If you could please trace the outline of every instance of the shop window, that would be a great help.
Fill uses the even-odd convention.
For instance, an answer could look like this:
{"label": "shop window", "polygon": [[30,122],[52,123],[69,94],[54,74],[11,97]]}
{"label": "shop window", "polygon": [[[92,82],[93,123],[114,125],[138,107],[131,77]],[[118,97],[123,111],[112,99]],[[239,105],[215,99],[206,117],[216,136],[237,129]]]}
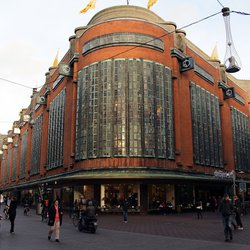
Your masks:
{"label": "shop window", "polygon": [[104,211],[116,211],[116,210],[120,211],[120,203],[122,199],[128,199],[130,205],[129,209],[137,209],[139,205],[138,199],[138,195],[139,185],[129,184],[119,184],[115,185],[111,184],[106,184],[108,185],[102,185],[101,189],[103,190],[102,196],[101,199],[101,209]]}

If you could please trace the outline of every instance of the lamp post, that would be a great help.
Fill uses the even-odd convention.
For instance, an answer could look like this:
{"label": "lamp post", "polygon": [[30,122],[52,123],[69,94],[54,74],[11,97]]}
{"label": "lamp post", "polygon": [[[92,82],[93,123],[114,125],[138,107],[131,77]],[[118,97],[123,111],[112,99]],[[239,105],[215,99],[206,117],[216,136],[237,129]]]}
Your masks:
{"label": "lamp post", "polygon": [[236,195],[236,174],[234,170],[232,170],[231,173],[232,173],[233,185],[233,193],[235,197]]}
{"label": "lamp post", "polygon": [[233,184],[233,196],[236,196],[236,174],[234,170],[230,171],[232,172],[227,173],[227,177],[230,178],[232,178]]}
{"label": "lamp post", "polygon": [[[241,175],[241,182],[239,184],[240,191],[242,196],[242,199],[243,207],[245,207],[245,198],[246,184],[243,179]],[[242,174],[246,173],[243,171],[238,172],[241,174]]]}

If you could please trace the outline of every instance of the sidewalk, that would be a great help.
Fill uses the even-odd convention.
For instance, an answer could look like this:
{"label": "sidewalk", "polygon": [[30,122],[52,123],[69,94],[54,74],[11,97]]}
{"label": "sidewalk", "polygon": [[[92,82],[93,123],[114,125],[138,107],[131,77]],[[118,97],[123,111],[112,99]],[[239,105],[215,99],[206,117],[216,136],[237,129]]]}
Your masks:
{"label": "sidewalk", "polygon": [[23,216],[23,208],[19,207],[15,224],[15,234],[9,234],[10,226],[9,220],[1,220],[0,237],[0,250],[51,250],[49,249],[67,250],[71,249],[78,250],[86,249],[87,250],[93,249],[98,250],[129,250],[160,250],[164,249],[185,250],[248,250],[250,243],[249,231],[250,225],[250,215],[243,217],[244,231],[235,231],[233,241],[229,243],[224,242],[222,220],[219,214],[215,213],[203,213],[203,220],[197,220],[196,215],[191,213],[165,215],[130,215],[127,224],[124,223],[121,215],[98,215],[98,229],[96,234],[80,233],[73,225],[71,220],[67,214],[64,215],[63,223],[61,231],[61,243],[56,243],[53,237],[49,242],[47,238],[49,228],[46,223],[41,222],[41,217],[35,214],[35,210],[31,210],[28,216]]}
{"label": "sidewalk", "polygon": [[[198,220],[195,213],[189,213],[162,215],[144,215],[146,216],[133,215],[129,216],[127,224],[123,223],[122,216],[116,215],[99,215],[99,226],[102,228],[123,231],[140,233],[154,235],[160,235],[181,238],[201,240],[212,241],[224,241],[224,235],[223,230],[222,219],[220,214],[216,212],[203,212],[203,219]],[[250,214],[242,217],[244,229],[243,231],[236,230],[233,232],[234,236],[233,242],[241,244],[250,244]]]}

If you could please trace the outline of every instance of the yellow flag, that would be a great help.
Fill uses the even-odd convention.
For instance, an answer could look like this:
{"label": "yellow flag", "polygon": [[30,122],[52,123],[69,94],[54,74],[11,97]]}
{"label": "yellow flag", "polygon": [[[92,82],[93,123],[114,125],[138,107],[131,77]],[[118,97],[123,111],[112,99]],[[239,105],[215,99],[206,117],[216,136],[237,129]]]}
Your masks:
{"label": "yellow flag", "polygon": [[58,50],[55,58],[53,62],[53,67],[57,67],[58,65],[58,58],[59,50]]}
{"label": "yellow flag", "polygon": [[158,0],[148,0],[148,7],[146,8],[150,9],[157,1]]}
{"label": "yellow flag", "polygon": [[213,60],[218,60],[218,56],[217,45],[215,45],[214,50],[213,48],[212,54],[210,58]]}
{"label": "yellow flag", "polygon": [[94,9],[96,4],[96,0],[90,0],[89,4],[83,9],[79,12],[84,14],[85,13],[90,9]]}

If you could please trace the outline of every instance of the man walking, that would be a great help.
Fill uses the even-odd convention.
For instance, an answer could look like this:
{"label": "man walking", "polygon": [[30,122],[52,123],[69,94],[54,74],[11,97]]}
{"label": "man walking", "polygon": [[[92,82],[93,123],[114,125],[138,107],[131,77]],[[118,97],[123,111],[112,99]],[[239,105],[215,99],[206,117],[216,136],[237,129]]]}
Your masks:
{"label": "man walking", "polygon": [[128,219],[128,212],[129,204],[126,198],[124,200],[123,198],[120,205],[122,210],[124,223],[127,223]]}
{"label": "man walking", "polygon": [[14,223],[16,216],[17,202],[15,197],[13,196],[12,195],[11,199],[8,212],[9,216],[9,219],[11,223],[11,226],[10,233],[14,233]]}
{"label": "man walking", "polygon": [[241,202],[238,196],[236,196],[238,195],[234,196],[234,205],[235,219],[237,226],[238,230],[243,230],[243,225],[241,219]]}
{"label": "man walking", "polygon": [[228,242],[228,241],[233,239],[232,228],[231,229],[232,218],[233,210],[233,206],[231,202],[228,194],[225,194],[222,202],[220,206],[219,211],[221,212],[223,220],[224,229],[225,241]]}

